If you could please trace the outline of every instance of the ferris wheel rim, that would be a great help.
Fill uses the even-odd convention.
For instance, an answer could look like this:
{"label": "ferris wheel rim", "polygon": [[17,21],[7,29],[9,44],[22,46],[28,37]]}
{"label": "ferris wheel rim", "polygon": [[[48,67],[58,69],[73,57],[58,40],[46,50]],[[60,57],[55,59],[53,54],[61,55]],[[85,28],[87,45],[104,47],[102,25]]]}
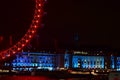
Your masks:
{"label": "ferris wheel rim", "polygon": [[35,34],[39,26],[40,27],[42,26],[38,24],[41,24],[41,19],[43,11],[42,8],[43,4],[43,0],[35,0],[35,7],[34,14],[31,24],[29,28],[23,37],[15,44],[11,47],[5,50],[0,52],[0,60],[3,60],[15,54],[23,49],[23,47],[25,47],[30,41]]}

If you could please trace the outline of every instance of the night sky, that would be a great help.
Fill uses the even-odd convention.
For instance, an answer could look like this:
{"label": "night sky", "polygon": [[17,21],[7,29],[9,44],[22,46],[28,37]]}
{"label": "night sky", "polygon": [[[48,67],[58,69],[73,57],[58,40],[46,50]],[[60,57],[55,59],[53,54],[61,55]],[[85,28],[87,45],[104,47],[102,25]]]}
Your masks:
{"label": "night sky", "polygon": [[[38,42],[39,40],[39,47],[42,48],[50,48],[54,47],[54,45],[55,39],[58,43],[58,47],[63,48],[74,48],[75,46],[75,33],[77,37],[78,35],[78,42],[77,42],[80,47],[85,46],[92,46],[117,48],[120,49],[120,39],[119,34],[120,34],[119,30],[120,23],[119,25],[120,17],[120,7],[119,2],[112,0],[87,0],[48,0],[46,5],[45,5],[44,9],[47,13],[48,14],[43,17],[44,28],[38,30],[39,37]],[[5,30],[6,28],[4,30],[0,29],[1,33],[3,31],[7,32],[3,34],[7,34],[9,33],[14,34],[14,31],[23,35],[28,28],[29,26],[29,24],[32,18],[33,13],[31,12],[34,10],[32,0],[12,0],[16,2],[18,7],[19,7],[19,11],[16,7],[12,6],[15,8],[12,10],[11,9],[9,14],[13,14],[12,15],[9,15],[8,22],[10,21],[10,24],[9,29],[11,29],[10,26],[16,29],[18,30],[11,31],[13,32],[12,33]],[[16,25],[17,26],[13,26],[14,22],[12,24],[13,16],[17,16],[13,19],[16,20],[14,21],[19,20],[15,23]],[[15,14],[13,15],[14,10],[18,14]],[[3,4],[1,8],[3,9],[3,5],[5,7]],[[11,0],[9,0],[9,4],[11,1]],[[8,28],[8,24],[7,25],[7,29]],[[18,22],[20,22],[21,23],[16,23]],[[9,5],[12,7],[10,4]],[[22,29],[17,29],[20,28]]]}
{"label": "night sky", "polygon": [[[22,37],[26,32],[29,27],[33,17],[34,11],[34,1],[30,0],[9,0],[5,1],[7,0],[2,0],[0,3],[0,50],[3,49],[5,49],[7,47],[8,49],[9,45],[9,36],[12,35],[13,39],[13,44],[14,44],[22,38]],[[3,37],[3,40],[1,40],[1,37]]]}
{"label": "night sky", "polygon": [[[75,43],[74,36],[77,33],[79,38],[78,43],[80,47],[84,46],[89,47],[87,46],[100,47],[105,47],[116,48],[120,49],[120,43],[119,30],[120,23],[119,25],[120,17],[120,7],[119,2],[112,0],[114,1],[106,0],[67,0],[48,0],[48,4],[46,6],[47,16],[45,27],[43,30],[45,36],[44,37],[52,36],[53,38],[56,37],[60,46],[64,46],[64,45],[68,47],[73,47]],[[47,44],[47,39],[46,41]],[[50,38],[46,38],[48,39]]]}

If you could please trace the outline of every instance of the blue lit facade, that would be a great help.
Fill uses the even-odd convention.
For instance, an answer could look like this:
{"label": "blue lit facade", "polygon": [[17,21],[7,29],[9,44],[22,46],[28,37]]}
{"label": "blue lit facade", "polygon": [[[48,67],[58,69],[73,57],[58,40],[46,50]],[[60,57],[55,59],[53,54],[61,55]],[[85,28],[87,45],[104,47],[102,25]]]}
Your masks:
{"label": "blue lit facade", "polygon": [[115,67],[115,57],[113,56],[111,56],[111,68],[114,69]]}
{"label": "blue lit facade", "polygon": [[74,55],[72,61],[72,67],[75,68],[89,69],[99,69],[97,68],[101,69],[104,69],[104,57],[102,56],[86,56]]}
{"label": "blue lit facade", "polygon": [[120,57],[115,56],[111,56],[111,69],[117,69],[115,70],[120,71]]}
{"label": "blue lit facade", "polygon": [[[113,69],[113,70],[116,69],[118,71],[120,71],[120,57],[114,56],[113,55],[108,57],[108,56],[97,55],[81,54],[80,52],[76,54],[68,54],[70,53],[60,54],[51,53],[39,52],[40,53],[34,52],[23,52],[21,53],[16,55],[16,59],[13,60],[11,64],[12,64],[12,70],[21,71],[25,70],[26,71],[31,71],[35,69],[41,69],[56,70],[62,68],[68,69],[71,68],[88,69]],[[9,63],[5,63],[5,66],[10,66],[10,64]],[[106,65],[108,65],[108,67],[106,68]]]}
{"label": "blue lit facade", "polygon": [[64,57],[64,67],[68,69],[70,66],[70,54],[65,54]]}
{"label": "blue lit facade", "polygon": [[120,57],[117,57],[116,62],[116,67],[117,71],[120,71]]}
{"label": "blue lit facade", "polygon": [[12,63],[13,69],[14,70],[22,71],[23,70],[30,71],[34,69],[45,69],[54,70],[54,69],[58,64],[56,63],[58,63],[57,59],[57,55],[46,53],[36,53],[22,52],[22,53],[21,57],[20,55],[16,55],[16,59],[15,60],[14,59]]}

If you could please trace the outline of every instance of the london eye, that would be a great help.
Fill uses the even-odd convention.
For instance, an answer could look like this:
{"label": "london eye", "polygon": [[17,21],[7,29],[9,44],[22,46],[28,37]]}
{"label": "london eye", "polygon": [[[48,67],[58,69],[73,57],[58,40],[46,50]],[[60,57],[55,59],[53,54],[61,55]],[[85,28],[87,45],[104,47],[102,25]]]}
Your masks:
{"label": "london eye", "polygon": [[4,50],[1,50],[0,53],[0,61],[2,61],[12,56],[13,55],[14,55],[18,52],[20,51],[28,44],[35,34],[38,28],[38,27],[42,27],[38,24],[41,24],[41,19],[43,12],[42,5],[43,7],[43,0],[34,0],[35,4],[34,15],[29,28],[24,35],[18,42],[14,44],[10,47]]}

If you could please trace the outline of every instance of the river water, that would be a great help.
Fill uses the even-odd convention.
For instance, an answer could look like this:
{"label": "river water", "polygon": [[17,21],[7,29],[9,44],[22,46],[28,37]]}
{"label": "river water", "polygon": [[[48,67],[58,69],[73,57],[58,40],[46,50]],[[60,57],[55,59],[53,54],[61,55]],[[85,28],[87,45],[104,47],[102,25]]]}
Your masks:
{"label": "river water", "polygon": [[[81,77],[77,78],[53,78],[52,76],[52,78],[44,76],[2,76],[1,78],[0,76],[0,80],[109,80],[107,79],[100,79],[100,77],[96,77],[92,79],[86,78],[88,77],[84,78],[79,78]],[[102,77],[102,76],[101,75],[101,77]]]}

